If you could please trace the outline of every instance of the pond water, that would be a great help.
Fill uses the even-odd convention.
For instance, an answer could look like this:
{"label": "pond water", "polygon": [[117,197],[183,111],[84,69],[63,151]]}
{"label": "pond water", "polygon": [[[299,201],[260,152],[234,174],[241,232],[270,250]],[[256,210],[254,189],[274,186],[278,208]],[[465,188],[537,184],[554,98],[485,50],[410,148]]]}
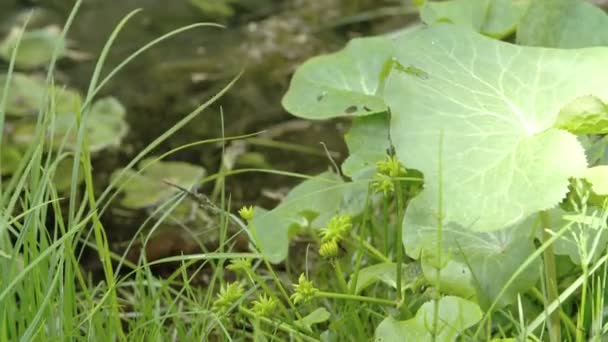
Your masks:
{"label": "pond water", "polygon": [[[175,28],[201,21],[218,22],[227,25],[225,29],[206,27],[183,33],[146,52],[114,78],[99,95],[114,95],[126,106],[130,132],[119,149],[103,152],[95,157],[95,178],[100,187],[107,184],[109,174],[115,169],[124,165],[139,151],[181,118],[216,93],[242,70],[243,75],[234,88],[219,101],[161,146],[156,153],[161,153],[186,143],[221,136],[220,107],[224,115],[226,136],[269,129],[272,140],[295,143],[315,149],[317,154],[305,154],[253,145],[244,146],[246,150],[260,153],[266,166],[281,170],[312,174],[326,170],[331,164],[319,142],[325,143],[338,161],[343,158],[345,149],[342,138],[347,122],[324,122],[306,123],[289,116],[279,105],[295,66],[312,56],[339,49],[352,37],[380,33],[403,27],[405,23],[412,20],[412,15],[391,15],[367,21],[379,10],[394,8],[398,14],[401,1],[341,0],[232,0],[234,14],[227,18],[199,10],[187,0],[168,1],[164,0],[84,0],[69,34],[72,48],[96,57],[113,29],[126,14],[137,8],[143,9],[124,28],[110,54],[103,75],[144,44]],[[297,180],[262,174],[247,174],[230,178],[226,185],[234,202],[233,207],[252,203],[267,206],[276,204],[277,197],[263,194],[281,193]],[[35,8],[32,25],[63,24],[75,1],[61,0],[29,1],[1,0],[0,5],[0,29],[4,34],[20,16]],[[86,91],[95,63],[95,58],[82,61],[60,61],[58,78],[70,86]],[[169,158],[204,166],[211,173],[216,171],[221,163],[221,145],[183,150]],[[106,224],[110,239],[116,241],[128,239],[132,228],[110,219]],[[350,18],[355,23],[345,24]]]}

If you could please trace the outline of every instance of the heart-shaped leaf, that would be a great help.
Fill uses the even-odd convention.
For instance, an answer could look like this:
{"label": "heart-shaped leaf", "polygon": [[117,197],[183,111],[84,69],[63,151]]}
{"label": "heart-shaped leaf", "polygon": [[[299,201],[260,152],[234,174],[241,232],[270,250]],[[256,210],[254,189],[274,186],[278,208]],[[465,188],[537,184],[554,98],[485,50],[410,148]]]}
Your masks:
{"label": "heart-shaped leaf", "polygon": [[471,302],[461,298],[451,296],[447,296],[439,299],[438,312],[438,323],[434,332],[433,329],[433,324],[435,313],[435,303],[431,301],[422,305],[417,312],[415,317],[409,320],[399,322],[390,316],[380,323],[376,329],[374,341],[378,342],[417,341],[453,341],[466,329],[477,323],[482,317],[482,312],[477,304]]}

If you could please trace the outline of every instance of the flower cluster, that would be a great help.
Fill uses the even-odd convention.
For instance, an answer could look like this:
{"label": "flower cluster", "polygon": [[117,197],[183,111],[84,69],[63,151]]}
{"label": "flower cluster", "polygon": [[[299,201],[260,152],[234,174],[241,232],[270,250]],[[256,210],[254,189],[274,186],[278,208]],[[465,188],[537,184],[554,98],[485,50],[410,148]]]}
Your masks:
{"label": "flower cluster", "polygon": [[224,313],[230,309],[236,302],[238,300],[243,296],[244,290],[243,285],[237,281],[232,283],[228,284],[221,287],[216,300],[213,304],[213,311],[220,313]]}
{"label": "flower cluster", "polygon": [[245,221],[250,222],[253,218],[254,214],[254,210],[253,206],[248,206],[250,207],[243,206],[238,212],[242,219],[243,218]]}
{"label": "flower cluster", "polygon": [[335,257],[338,253],[338,243],[349,235],[353,225],[351,215],[336,215],[329,220],[326,227],[320,231],[321,239],[321,245],[318,253],[323,257]]}
{"label": "flower cluster", "polygon": [[276,300],[264,294],[259,295],[257,300],[253,301],[252,311],[258,315],[265,317],[269,317],[273,315],[277,308],[278,304]]}
{"label": "flower cluster", "polygon": [[294,291],[290,299],[296,304],[300,302],[308,302],[314,298],[319,291],[317,288],[315,288],[312,282],[308,280],[304,274],[301,274],[299,278],[298,283],[293,285]]}
{"label": "flower cluster", "polygon": [[376,173],[374,177],[374,181],[372,183],[372,188],[377,192],[382,192],[386,196],[395,191],[395,178],[404,176],[407,172],[405,168],[395,156],[387,156],[386,160],[376,162]]}

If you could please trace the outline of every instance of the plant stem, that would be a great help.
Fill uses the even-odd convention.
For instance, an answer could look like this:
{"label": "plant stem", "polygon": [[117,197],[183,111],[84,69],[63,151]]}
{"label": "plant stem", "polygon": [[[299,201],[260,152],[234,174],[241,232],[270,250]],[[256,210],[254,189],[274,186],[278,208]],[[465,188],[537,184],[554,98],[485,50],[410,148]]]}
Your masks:
{"label": "plant stem", "polygon": [[342,299],[349,300],[364,302],[376,303],[377,304],[394,306],[395,302],[391,300],[372,297],[363,296],[346,294],[347,293],[340,293],[328,292],[320,291],[315,294],[315,297],[324,298]]}
{"label": "plant stem", "polygon": [[[559,295],[557,287],[557,277],[556,272],[555,257],[552,244],[549,244],[543,253],[547,299],[545,303],[550,303],[557,299]],[[552,342],[557,342],[561,341],[560,315],[559,316],[560,308],[550,314],[548,328],[550,340]],[[549,215],[547,211],[542,211],[539,213],[541,224],[542,235],[543,243],[552,237],[546,230],[551,227]]]}
{"label": "plant stem", "polygon": [[[358,280],[359,273],[364,253],[363,249],[365,248],[362,242],[360,242],[364,239],[361,238],[358,245],[357,250],[357,256],[355,264],[355,268],[351,280],[351,285],[348,293],[355,294],[356,292],[356,288]],[[371,189],[368,185],[368,189],[366,199],[366,203],[360,228],[360,232],[364,233],[366,229],[366,225],[368,221],[371,203],[370,204],[371,193]]]}
{"label": "plant stem", "polygon": [[349,293],[347,284],[345,280],[344,275],[341,268],[339,260],[335,259],[336,260],[332,260],[332,264],[336,273],[341,289],[344,293]]}
{"label": "plant stem", "polygon": [[384,240],[384,253],[388,256],[390,251],[389,242],[389,209],[388,211],[389,203],[389,199],[388,195],[384,195],[383,198],[383,224],[384,232],[383,236]]}
{"label": "plant stem", "polygon": [[443,180],[442,167],[443,163],[442,159],[443,135],[443,130],[439,137],[438,166],[438,192],[437,215],[437,248],[436,252],[437,256],[438,267],[436,273],[436,290],[437,294],[434,300],[434,307],[432,331],[432,341],[435,342],[437,338],[437,330],[439,323],[439,302],[441,291],[441,280],[440,276],[441,270],[442,260],[441,256],[443,251],[442,242],[443,236],[442,236],[444,212],[443,211]]}
{"label": "plant stem", "polygon": [[353,237],[373,256],[380,261],[384,263],[389,263],[392,261],[391,260],[370,244],[362,238],[356,234],[352,234]]}
{"label": "plant stem", "polygon": [[397,297],[398,307],[402,304],[403,300],[402,285],[402,274],[403,252],[403,229],[402,225],[404,208],[403,209],[404,201],[403,190],[401,187],[401,183],[398,179],[393,182],[395,183],[397,206],[397,218],[398,216],[396,227],[395,249],[396,253],[396,277],[397,293]]}

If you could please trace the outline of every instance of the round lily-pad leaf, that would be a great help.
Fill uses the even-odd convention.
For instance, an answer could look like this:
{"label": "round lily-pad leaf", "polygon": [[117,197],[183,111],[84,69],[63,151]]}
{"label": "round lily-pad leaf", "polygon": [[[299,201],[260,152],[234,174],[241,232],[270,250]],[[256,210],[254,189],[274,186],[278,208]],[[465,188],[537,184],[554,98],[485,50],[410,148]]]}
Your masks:
{"label": "round lily-pad leaf", "polygon": [[[123,206],[132,209],[140,209],[153,207],[162,203],[180,191],[177,187],[168,184],[174,184],[187,189],[190,189],[197,185],[205,175],[205,169],[201,167],[184,162],[168,161],[161,161],[150,164],[150,159],[141,162],[139,167],[146,166],[142,171],[126,170],[121,179],[128,180],[122,189],[124,196],[119,203]],[[124,170],[120,169],[114,172],[112,178],[117,177]]]}
{"label": "round lily-pad leaf", "polygon": [[[22,73],[13,73],[10,80],[7,100],[5,108],[7,114],[13,116],[36,116],[43,108],[45,96],[51,92],[51,88],[48,87],[45,79],[41,77],[27,75]],[[53,108],[56,113],[75,112],[81,101],[81,97],[78,91],[67,87],[55,86],[52,91],[55,95],[53,104]],[[2,94],[7,83],[8,76],[5,74],[0,74],[0,94]],[[50,100],[47,106],[51,106]]]}
{"label": "round lily-pad leaf", "polygon": [[[33,69],[48,65],[51,62],[55,49],[58,49],[58,57],[61,57],[66,51],[66,45],[61,36],[61,31],[59,27],[55,26],[49,26],[45,28],[23,32],[15,62],[16,68],[25,69]],[[22,33],[20,28],[14,28],[8,35],[0,45],[0,57],[6,61],[10,60],[13,51],[18,41],[20,34]]]}

